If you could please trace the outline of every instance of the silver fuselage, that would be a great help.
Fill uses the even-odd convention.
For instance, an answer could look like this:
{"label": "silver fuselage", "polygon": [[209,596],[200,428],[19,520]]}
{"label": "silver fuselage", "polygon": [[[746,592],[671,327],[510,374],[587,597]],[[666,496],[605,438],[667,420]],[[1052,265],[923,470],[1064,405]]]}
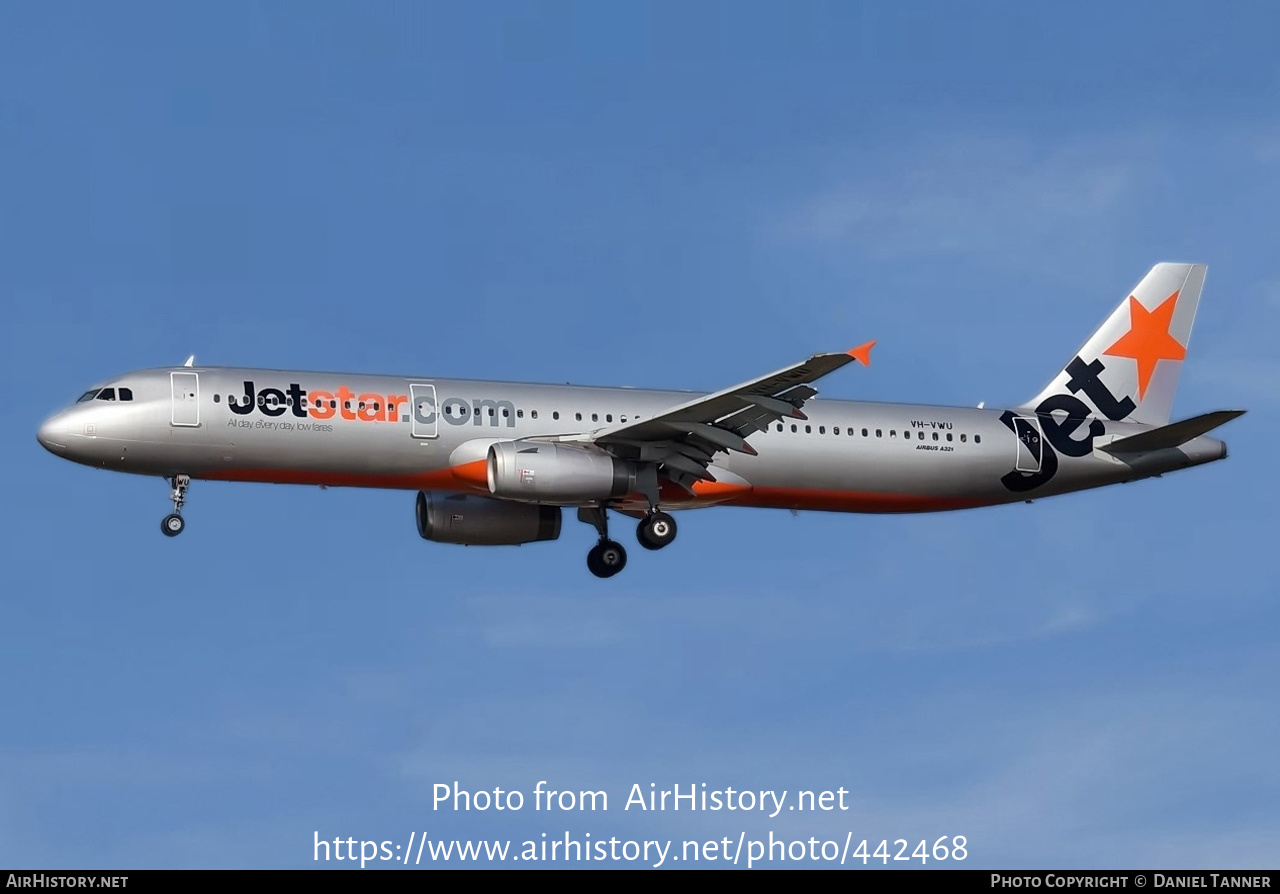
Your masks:
{"label": "silver fuselage", "polygon": [[[250,369],[178,367],[130,372],[95,387],[129,390],[132,400],[85,400],[54,415],[40,427],[39,441],[54,453],[82,464],[130,473],[223,480],[411,489],[489,495],[477,467],[494,441],[581,435],[620,422],[649,418],[696,396],[688,392]],[[808,420],[782,419],[748,439],[758,454],[718,454],[711,469],[719,482],[689,491],[663,486],[662,507],[680,509],[722,504],[762,507],[861,512],[906,512],[957,509],[1019,501],[1136,479],[1225,457],[1225,443],[1204,435],[1173,448],[1120,459],[1098,447],[1149,427],[1101,420],[1102,435],[1086,437],[1069,457],[1040,436],[1052,419],[1023,414],[1021,438],[1010,411],[814,399],[804,408]],[[616,509],[647,508],[624,499],[611,502]]]}

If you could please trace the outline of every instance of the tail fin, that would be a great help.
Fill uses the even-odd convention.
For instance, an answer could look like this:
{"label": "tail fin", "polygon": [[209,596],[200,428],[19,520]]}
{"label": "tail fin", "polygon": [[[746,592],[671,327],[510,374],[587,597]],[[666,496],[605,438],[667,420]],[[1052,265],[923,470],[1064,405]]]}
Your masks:
{"label": "tail fin", "polygon": [[1155,265],[1058,375],[1041,393],[1020,408],[1029,412],[1064,410],[1075,415],[1082,404],[1087,415],[1157,425],[1167,423],[1207,269],[1206,265],[1163,263]]}

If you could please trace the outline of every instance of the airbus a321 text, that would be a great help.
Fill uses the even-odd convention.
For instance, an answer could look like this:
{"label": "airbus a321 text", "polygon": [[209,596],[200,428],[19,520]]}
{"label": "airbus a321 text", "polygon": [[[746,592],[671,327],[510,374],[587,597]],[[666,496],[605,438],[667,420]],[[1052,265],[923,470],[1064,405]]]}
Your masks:
{"label": "airbus a321 text", "polygon": [[843,353],[819,354],[790,367],[712,394],[460,380],[185,366],[128,373],[96,385],[40,427],[37,439],[52,453],[85,465],[168,478],[174,511],[160,525],[169,537],[184,531],[184,503],[191,479],[415,489],[418,533],[428,541],[498,546],[557,539],[565,506],[599,533],[586,561],[592,574],[608,578],[624,568],[627,552],[609,535],[608,509],[636,518],[639,544],[654,551],[672,544],[678,530],[671,511],[720,505],[874,513],[956,510],[1020,501],[1144,478],[1226,457],[1226,445],[1206,433],[1245,411],[1221,410],[1170,423],[1171,406],[1207,269],[1202,265],[1164,263],[1153,268],[1040,394],[1008,410],[825,400],[814,402],[816,380],[855,360],[868,365],[873,342]]}

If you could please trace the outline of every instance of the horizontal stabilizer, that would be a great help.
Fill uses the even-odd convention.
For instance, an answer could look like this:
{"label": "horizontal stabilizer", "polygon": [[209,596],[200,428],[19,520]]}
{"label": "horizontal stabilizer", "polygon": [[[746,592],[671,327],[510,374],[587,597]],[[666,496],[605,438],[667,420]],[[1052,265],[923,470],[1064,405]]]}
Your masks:
{"label": "horizontal stabilizer", "polygon": [[1219,410],[1156,428],[1112,442],[1099,448],[1112,453],[1143,452],[1178,447],[1244,414],[1245,410]]}

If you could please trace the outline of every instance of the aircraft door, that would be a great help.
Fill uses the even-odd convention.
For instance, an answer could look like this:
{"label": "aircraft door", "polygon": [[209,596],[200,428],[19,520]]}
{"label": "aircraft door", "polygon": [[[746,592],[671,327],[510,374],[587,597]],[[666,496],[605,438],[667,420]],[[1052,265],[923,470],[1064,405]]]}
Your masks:
{"label": "aircraft door", "polygon": [[199,395],[198,374],[193,372],[172,372],[171,377],[171,394],[172,398],[171,425],[193,427],[199,426]]}
{"label": "aircraft door", "polygon": [[1016,471],[1036,473],[1040,471],[1043,445],[1043,438],[1038,418],[1017,416],[1013,420],[1017,443],[1017,457],[1015,467]]}
{"label": "aircraft door", "polygon": [[428,384],[410,384],[412,411],[411,435],[415,438],[436,438],[438,433],[438,415],[435,386]]}

